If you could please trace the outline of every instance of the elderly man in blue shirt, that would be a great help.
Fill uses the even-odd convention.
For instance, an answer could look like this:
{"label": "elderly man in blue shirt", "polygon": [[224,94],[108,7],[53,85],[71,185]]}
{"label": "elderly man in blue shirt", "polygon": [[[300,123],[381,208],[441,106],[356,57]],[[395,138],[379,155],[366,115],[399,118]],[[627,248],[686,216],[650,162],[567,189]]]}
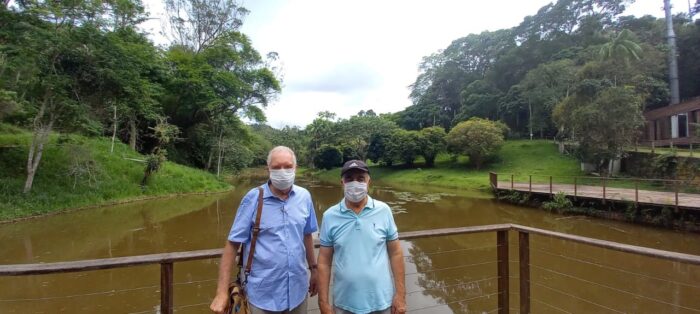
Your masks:
{"label": "elderly man in blue shirt", "polygon": [[[406,312],[403,256],[397,230],[390,207],[383,202],[373,199],[367,195],[370,179],[368,166],[360,160],[352,160],[345,163],[341,171],[341,180],[344,190],[344,200],[326,210],[323,216],[320,237],[320,247],[318,260],[319,282],[319,306],[322,314],[346,314],[350,313],[361,314],[369,313],[386,314],[390,313],[397,314]],[[333,268],[333,307],[329,301],[328,296],[331,273]]]}
{"label": "elderly man in blue shirt", "polygon": [[[277,146],[270,151],[267,158],[269,181],[261,186],[263,193],[263,205],[259,232],[253,257],[252,268],[245,287],[248,294],[252,314],[265,313],[307,313],[307,291],[313,296],[317,290],[317,273],[314,254],[312,233],[318,230],[314,208],[310,194],[307,190],[294,184],[296,165],[296,158],[292,150],[283,146]],[[223,251],[220,266],[216,296],[209,308],[216,313],[223,313],[228,303],[228,289],[231,278],[231,272],[239,246],[250,242],[256,214],[259,189],[254,187],[242,199]],[[245,245],[244,262],[248,259],[250,245]],[[311,271],[310,278],[307,270]]]}

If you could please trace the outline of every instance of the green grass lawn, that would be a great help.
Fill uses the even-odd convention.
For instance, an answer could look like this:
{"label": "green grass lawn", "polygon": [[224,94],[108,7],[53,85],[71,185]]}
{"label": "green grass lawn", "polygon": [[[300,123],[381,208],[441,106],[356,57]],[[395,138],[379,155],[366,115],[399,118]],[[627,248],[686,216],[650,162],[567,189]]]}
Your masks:
{"label": "green grass lawn", "polygon": [[[174,194],[223,191],[230,188],[229,184],[206,172],[169,162],[165,163],[161,169],[151,177],[146,188],[142,190],[140,183],[143,177],[144,163],[137,161],[146,158],[119,142],[115,143],[114,153],[110,153],[111,141],[107,138],[89,138],[81,136],[52,134],[49,143],[46,147],[30,193],[25,195],[22,191],[26,177],[26,164],[28,144],[31,134],[23,130],[0,124],[0,221],[16,218],[43,214],[64,209],[111,203],[132,199]],[[82,160],[94,160],[93,179],[88,179],[88,175],[76,178],[69,175],[72,161],[76,155]]]}
{"label": "green grass lawn", "polygon": [[[481,190],[489,190],[489,172],[495,172],[505,174],[516,174],[516,180],[527,181],[529,175],[534,175],[533,182],[548,182],[548,175],[561,177],[583,175],[578,161],[571,157],[559,154],[556,145],[546,140],[515,140],[506,142],[492,162],[485,164],[479,171],[469,164],[467,157],[459,157],[456,162],[451,160],[449,155],[441,155],[437,158],[435,168],[425,168],[422,160],[418,160],[413,168],[408,168],[401,165],[389,167],[374,165],[370,167],[373,180],[391,185],[412,186],[428,186]],[[326,180],[337,181],[339,177],[339,168],[327,171],[321,171],[317,173],[320,178]],[[499,180],[505,180],[511,178],[507,176]]]}

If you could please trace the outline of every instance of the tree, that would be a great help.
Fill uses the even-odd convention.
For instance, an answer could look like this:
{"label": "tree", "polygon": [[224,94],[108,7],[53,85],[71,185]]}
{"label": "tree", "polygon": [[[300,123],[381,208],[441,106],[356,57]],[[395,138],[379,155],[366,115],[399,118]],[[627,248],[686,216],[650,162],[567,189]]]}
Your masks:
{"label": "tree", "polygon": [[166,0],[165,3],[168,20],[171,31],[169,35],[172,39],[175,45],[188,48],[197,53],[198,53],[211,46],[223,36],[230,33],[238,30],[242,24],[242,18],[249,12],[234,0]]}
{"label": "tree", "polygon": [[209,168],[211,157],[224,139],[224,133],[235,136],[236,125],[229,122],[238,120],[242,117],[261,122],[266,119],[262,110],[281,89],[279,81],[252,46],[248,37],[239,33],[231,32],[221,36],[209,47],[197,53],[182,47],[171,47],[166,55],[173,76],[167,83],[168,94],[163,101],[164,113],[172,118],[172,122],[188,134],[203,130],[199,135],[208,135],[209,139],[201,138],[196,142],[189,141],[177,143],[176,148],[192,163],[198,166]]}
{"label": "tree", "polygon": [[386,149],[384,158],[385,160],[400,161],[409,167],[413,166],[415,160],[421,153],[422,144],[424,140],[418,131],[411,131],[400,129],[395,129],[390,136],[390,141],[386,145]]}
{"label": "tree", "polygon": [[316,167],[322,169],[331,169],[338,166],[342,165],[343,157],[342,153],[337,147],[323,144],[318,150],[317,154],[313,158],[313,162]]}
{"label": "tree", "polygon": [[579,157],[582,161],[595,163],[599,168],[607,161],[611,162],[625,156],[625,148],[633,145],[644,122],[642,114],[642,98],[631,88],[611,86],[609,82],[587,79],[578,84],[573,95],[567,98],[558,105],[555,111],[555,121],[560,128],[566,130],[566,135],[570,138],[575,138],[579,144]]}
{"label": "tree", "polygon": [[425,158],[426,167],[433,167],[435,159],[438,154],[442,152],[446,149],[446,134],[443,128],[439,127],[428,127],[430,128],[425,128],[420,131],[421,137],[423,142],[421,146],[421,155]]}
{"label": "tree", "polygon": [[631,60],[640,60],[642,52],[641,46],[639,45],[635,36],[629,29],[624,29],[608,42],[603,45],[600,50],[601,59],[606,60],[610,59],[623,61],[628,67]]}
{"label": "tree", "polygon": [[451,151],[469,156],[470,161],[478,171],[481,167],[486,156],[491,155],[498,151],[504,142],[502,131],[494,122],[486,119],[476,118],[472,118],[456,125],[447,135],[446,139]]}
{"label": "tree", "polygon": [[523,80],[518,84],[522,89],[521,94],[527,103],[528,123],[530,139],[532,138],[534,130],[538,130],[541,138],[544,137],[545,132],[550,133],[553,125],[551,122],[551,113],[555,105],[568,95],[575,78],[575,66],[571,60],[565,59],[543,64],[528,72]]}
{"label": "tree", "polygon": [[14,91],[16,95],[20,95],[18,100],[27,105],[25,112],[27,120],[31,121],[32,137],[29,145],[26,169],[27,176],[23,191],[28,194],[32,188],[34,178],[40,164],[45,147],[55,126],[69,127],[73,129],[92,129],[94,125],[89,118],[87,104],[81,101],[77,74],[81,71],[74,65],[83,63],[89,56],[89,51],[82,49],[80,44],[76,39],[76,33],[85,28],[93,29],[93,14],[101,13],[97,7],[84,2],[73,3],[69,5],[62,2],[37,2],[20,2],[21,12],[9,12],[4,7],[0,10],[0,14],[3,25],[0,41],[4,44],[10,70],[4,70],[1,75],[12,78],[7,82],[3,76],[2,81],[8,83],[4,88]]}

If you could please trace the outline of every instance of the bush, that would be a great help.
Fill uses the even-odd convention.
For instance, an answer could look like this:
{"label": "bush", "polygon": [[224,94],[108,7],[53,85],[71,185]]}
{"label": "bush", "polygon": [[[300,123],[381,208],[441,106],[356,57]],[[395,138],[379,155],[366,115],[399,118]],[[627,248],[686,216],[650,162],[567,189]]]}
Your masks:
{"label": "bush", "polygon": [[329,145],[322,145],[318,150],[316,154],[313,159],[313,162],[315,167],[328,170],[329,169],[340,166],[342,165],[343,157],[342,153],[337,147]]}
{"label": "bush", "polygon": [[569,209],[573,206],[572,202],[569,200],[564,192],[559,192],[553,196],[552,201],[542,203],[543,208],[549,211],[556,211],[560,212]]}
{"label": "bush", "polygon": [[461,122],[454,127],[447,135],[447,142],[451,151],[469,156],[470,162],[474,164],[479,171],[486,157],[497,152],[504,143],[503,129],[496,123],[490,120],[478,118],[472,118],[467,121]]}

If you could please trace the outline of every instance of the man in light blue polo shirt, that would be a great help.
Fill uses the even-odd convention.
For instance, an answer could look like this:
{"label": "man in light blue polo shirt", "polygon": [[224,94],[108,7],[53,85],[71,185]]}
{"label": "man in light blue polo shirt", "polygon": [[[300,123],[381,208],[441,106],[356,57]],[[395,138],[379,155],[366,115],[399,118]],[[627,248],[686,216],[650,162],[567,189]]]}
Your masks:
{"label": "man in light blue polo shirt", "polygon": [[[341,179],[344,189],[344,200],[326,210],[323,216],[320,237],[320,246],[318,262],[319,282],[319,306],[322,314],[406,313],[403,255],[397,230],[390,207],[383,202],[373,199],[367,195],[370,180],[368,166],[360,160],[352,160],[345,163],[341,171]],[[333,268],[333,307],[329,301],[328,296],[331,273]]]}
{"label": "man in light blue polo shirt", "polygon": [[[250,273],[247,277],[246,290],[248,294],[251,314],[289,313],[294,314],[307,313],[306,299],[307,292],[314,296],[317,290],[317,273],[314,254],[312,233],[318,230],[314,208],[310,194],[306,189],[293,185],[296,167],[296,158],[292,150],[283,146],[277,146],[270,151],[267,161],[270,180],[261,186],[263,193],[262,215]],[[241,243],[246,244],[243,261],[248,261],[252,230],[255,221],[259,192],[259,188],[254,188],[243,197],[224,248],[219,269],[219,275],[216,296],[209,308],[216,313],[223,313],[228,303],[228,289],[236,253]],[[307,269],[311,271],[310,279]]]}

